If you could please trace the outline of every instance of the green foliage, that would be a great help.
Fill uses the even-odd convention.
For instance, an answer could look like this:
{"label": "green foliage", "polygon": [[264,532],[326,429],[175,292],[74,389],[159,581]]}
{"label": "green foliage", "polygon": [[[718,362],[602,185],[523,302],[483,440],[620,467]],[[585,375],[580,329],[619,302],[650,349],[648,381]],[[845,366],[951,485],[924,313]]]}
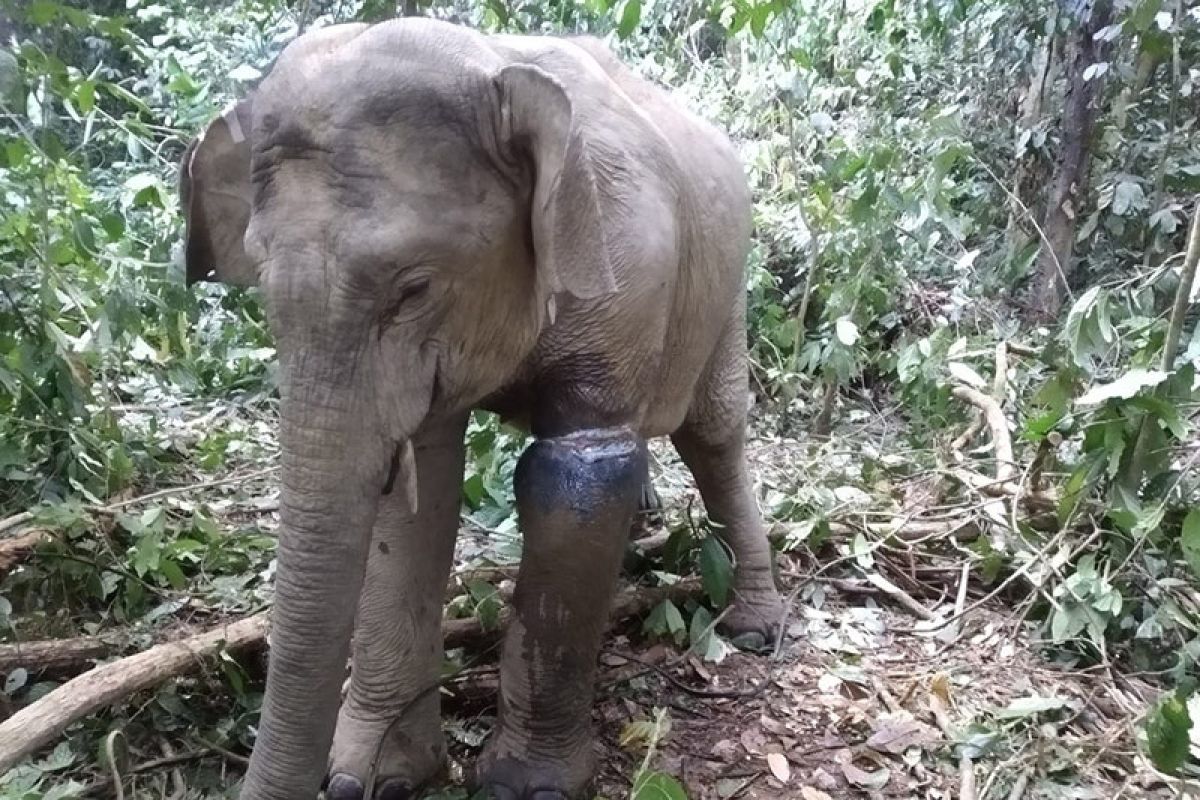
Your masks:
{"label": "green foliage", "polygon": [[[1101,86],[1089,181],[1072,197],[1077,271],[1062,323],[1034,326],[1023,310],[1062,136],[1066,78],[1053,69],[1034,118],[1023,113],[1038,52],[1050,35],[1058,52],[1073,23],[1032,2],[845,3],[840,0],[640,0],[421,2],[405,7],[493,31],[591,33],[606,37],[642,74],[676,87],[685,104],[732,132],[755,192],[755,237],[747,275],[749,343],[760,424],[766,432],[804,433],[851,394],[900,409],[911,442],[939,448],[967,418],[949,390],[963,382],[983,391],[996,381],[993,350],[999,340],[1033,341],[1036,352],[1008,370],[1003,401],[1016,426],[1019,463],[1043,456],[1041,484],[1058,502],[1046,519],[1020,520],[1013,540],[973,544],[976,569],[984,581],[1029,565],[1044,633],[1069,659],[1101,656],[1182,679],[1195,670],[1200,654],[1192,595],[1200,572],[1200,515],[1194,450],[1200,334],[1193,310],[1178,359],[1164,369],[1161,358],[1191,197],[1200,190],[1200,140],[1195,129],[1200,17],[1158,0],[1118,4],[1118,18],[1097,35],[1111,43],[1109,61],[1086,67]],[[120,623],[143,643],[190,616],[247,612],[270,602],[275,540],[255,524],[227,523],[222,500],[103,506],[154,486],[195,482],[194,467],[219,476],[270,460],[274,390],[272,341],[254,293],[216,286],[183,287],[173,167],[188,138],[257,79],[299,29],[390,16],[396,5],[378,0],[284,4],[270,0],[74,2],[37,0],[15,9],[15,35],[0,53],[0,517],[35,509],[37,522],[56,532],[33,563],[6,578],[0,621],[15,636],[88,634]],[[644,620],[644,631],[717,662],[730,650],[711,623],[731,598],[733,566],[718,531],[700,531],[686,520],[644,578],[666,584],[699,572],[704,602],[663,602]],[[487,541],[482,561],[520,557],[510,478],[527,437],[481,413],[470,421],[463,504],[468,524]],[[139,722],[157,731],[203,730],[211,739],[246,745],[257,713],[256,679],[227,657],[202,682],[163,689]],[[101,718],[45,758],[6,775],[0,798],[73,797],[82,789],[64,775],[91,763],[109,720]],[[772,519],[791,524],[783,547],[823,548],[838,499],[825,487],[768,487],[765,505]],[[1174,773],[1184,759],[1190,719],[1183,692],[1165,697],[1147,722],[1147,747],[1159,768]],[[683,798],[678,782],[648,766],[667,719],[659,714],[631,797]],[[494,585],[472,580],[450,609],[494,624],[500,609]],[[53,685],[15,672],[7,676],[5,694],[22,703]],[[885,481],[895,462],[858,453],[861,482]],[[213,409],[200,431],[171,424],[171,408]],[[870,566],[873,548],[860,536],[847,554]],[[231,695],[232,705],[214,706],[210,694]]]}
{"label": "green foliage", "polygon": [[1187,699],[1174,692],[1161,699],[1151,712],[1146,722],[1145,731],[1148,750],[1156,768],[1169,775],[1177,775],[1181,767],[1187,759],[1190,743],[1189,733],[1193,724],[1187,705]]}

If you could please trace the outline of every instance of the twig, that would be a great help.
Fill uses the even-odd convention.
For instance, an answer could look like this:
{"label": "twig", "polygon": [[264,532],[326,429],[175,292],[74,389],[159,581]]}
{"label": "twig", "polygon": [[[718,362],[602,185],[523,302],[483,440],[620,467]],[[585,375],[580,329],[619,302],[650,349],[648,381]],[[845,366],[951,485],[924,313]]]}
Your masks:
{"label": "twig", "polygon": [[920,619],[926,621],[933,620],[936,616],[922,604],[902,589],[889,581],[878,573],[872,572],[866,575],[867,581],[895,600]]}
{"label": "twig", "polygon": [[[964,751],[959,758],[960,786],[958,800],[976,800],[977,796],[974,765],[971,758]],[[930,696],[930,706],[938,726],[947,740],[953,742],[956,738],[948,711],[941,696],[934,692]]]}
{"label": "twig", "polygon": [[[147,773],[189,762],[224,755],[213,749],[195,751],[170,755],[147,761],[131,767],[127,771],[128,775]],[[84,787],[80,794],[87,796],[105,794],[111,795],[113,791],[113,779],[110,775],[95,781]]]}
{"label": "twig", "polygon": [[32,520],[35,515],[31,512],[27,512],[18,513],[0,520],[0,533],[4,532]]}
{"label": "twig", "polygon": [[[231,483],[254,480],[277,472],[281,467],[274,466],[248,473],[230,475],[219,479],[181,486],[167,488],[144,495],[108,504],[90,504],[82,507],[88,512],[105,515],[110,515],[130,506],[161,499],[165,497],[212,488]],[[35,512],[25,511],[0,520],[0,533],[32,521],[35,517]]]}
{"label": "twig", "polygon": [[165,497],[196,491],[200,491],[231,483],[255,480],[279,471],[280,466],[273,466],[248,473],[231,475],[224,478],[182,486],[166,488],[144,495],[105,505],[91,505],[84,507],[89,511],[102,514],[112,514],[126,507],[161,499]]}
{"label": "twig", "polygon": [[1027,767],[1018,777],[1009,793],[1007,800],[1021,800],[1026,789],[1032,773],[1032,767]]}

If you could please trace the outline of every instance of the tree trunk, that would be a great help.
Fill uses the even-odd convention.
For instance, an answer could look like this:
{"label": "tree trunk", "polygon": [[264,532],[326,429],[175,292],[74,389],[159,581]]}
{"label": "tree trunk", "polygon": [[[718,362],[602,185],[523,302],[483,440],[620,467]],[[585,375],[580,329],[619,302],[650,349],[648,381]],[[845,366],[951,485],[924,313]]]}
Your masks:
{"label": "tree trunk", "polygon": [[1068,91],[1062,120],[1062,139],[1043,226],[1045,237],[1039,256],[1031,309],[1039,320],[1050,321],[1057,317],[1074,268],[1072,258],[1078,212],[1078,200],[1084,193],[1092,137],[1099,112],[1098,103],[1102,95],[1103,75],[1087,75],[1088,68],[1106,59],[1110,45],[1094,38],[1095,34],[1110,23],[1112,15],[1111,0],[1095,0],[1094,4],[1084,2],[1078,12],[1072,52],[1066,64]]}
{"label": "tree trunk", "polygon": [[[1015,132],[1018,142],[1024,131],[1030,131],[1036,127],[1042,118],[1047,89],[1051,84],[1060,48],[1056,47],[1058,39],[1058,20],[1057,5],[1051,4],[1048,14],[1044,39],[1033,60],[1026,94],[1022,101],[1019,121]],[[1037,159],[1034,153],[1026,153],[1022,158],[1018,156],[1009,205],[1009,216],[1006,228],[1006,251],[1010,262],[1030,243],[1028,220],[1024,220],[1028,207],[1023,201],[1031,167]]]}

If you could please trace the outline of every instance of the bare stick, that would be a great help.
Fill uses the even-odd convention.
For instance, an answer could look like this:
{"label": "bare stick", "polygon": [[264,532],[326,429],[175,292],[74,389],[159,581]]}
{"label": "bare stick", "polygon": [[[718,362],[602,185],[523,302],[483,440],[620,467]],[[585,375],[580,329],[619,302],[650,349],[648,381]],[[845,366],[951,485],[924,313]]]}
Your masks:
{"label": "bare stick", "polygon": [[877,573],[869,573],[865,576],[871,584],[892,598],[918,618],[926,621],[934,619],[935,615],[922,604],[905,591]]}
{"label": "bare stick", "polygon": [[[85,505],[84,509],[95,514],[111,515],[127,507],[164,498],[169,496],[207,489],[231,483],[253,480],[276,472],[281,468],[274,466],[248,473],[230,475],[224,478],[182,486],[170,487],[137,497],[102,505]],[[0,519],[0,533],[22,525],[33,520],[35,516],[34,512],[27,511],[18,513],[6,518]]]}
{"label": "bare stick", "polygon": [[[959,763],[960,781],[959,800],[976,800],[977,796],[975,771],[972,759],[965,754],[960,757]],[[956,737],[946,706],[940,695],[935,692],[930,694],[930,706],[938,726],[948,741],[955,741]]]}
{"label": "bare stick", "polygon": [[969,403],[982,410],[993,440],[996,462],[996,480],[1003,483],[1012,479],[1014,475],[1014,464],[1012,443],[1006,419],[999,403],[993,398],[971,387],[959,385],[953,388],[952,393],[954,397]]}
{"label": "bare stick", "polygon": [[32,512],[21,512],[0,520],[0,533],[2,533],[32,520],[34,516]]}

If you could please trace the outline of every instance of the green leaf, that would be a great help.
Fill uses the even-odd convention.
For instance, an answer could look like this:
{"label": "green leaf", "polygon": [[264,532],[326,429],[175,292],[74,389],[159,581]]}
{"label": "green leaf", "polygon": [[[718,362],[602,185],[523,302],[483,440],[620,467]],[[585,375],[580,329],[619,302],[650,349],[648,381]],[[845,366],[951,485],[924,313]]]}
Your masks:
{"label": "green leaf", "polygon": [[1195,576],[1200,577],[1200,507],[1192,509],[1185,518],[1182,525],[1180,544],[1184,557]]}
{"label": "green leaf", "polygon": [[733,579],[733,567],[728,555],[719,538],[714,535],[710,535],[701,542],[700,565],[703,585],[706,593],[714,605],[719,608],[725,607]]}
{"label": "green leaf", "polygon": [[1126,216],[1133,212],[1143,210],[1147,205],[1145,194],[1140,184],[1133,181],[1124,180],[1117,183],[1114,190],[1112,212],[1119,216]]}
{"label": "green leaf", "polygon": [[1143,32],[1151,25],[1156,15],[1162,7],[1162,0],[1141,0],[1127,18],[1127,24],[1133,32]]}
{"label": "green leaf", "polygon": [[679,610],[671,600],[665,600],[652,611],[643,624],[643,631],[655,636],[678,638],[686,632],[686,626]]}
{"label": "green leaf", "polygon": [[641,0],[626,0],[621,13],[620,20],[617,31],[620,38],[624,39],[629,37],[638,26],[640,22],[642,9]]}
{"label": "green leaf", "polygon": [[687,800],[686,792],[675,778],[659,772],[642,773],[635,782],[631,794],[631,800]]}
{"label": "green leaf", "polygon": [[1189,734],[1192,724],[1185,700],[1176,692],[1161,699],[1147,719],[1146,726],[1147,744],[1152,761],[1159,770],[1170,775],[1175,775],[1187,759],[1189,750]]}

